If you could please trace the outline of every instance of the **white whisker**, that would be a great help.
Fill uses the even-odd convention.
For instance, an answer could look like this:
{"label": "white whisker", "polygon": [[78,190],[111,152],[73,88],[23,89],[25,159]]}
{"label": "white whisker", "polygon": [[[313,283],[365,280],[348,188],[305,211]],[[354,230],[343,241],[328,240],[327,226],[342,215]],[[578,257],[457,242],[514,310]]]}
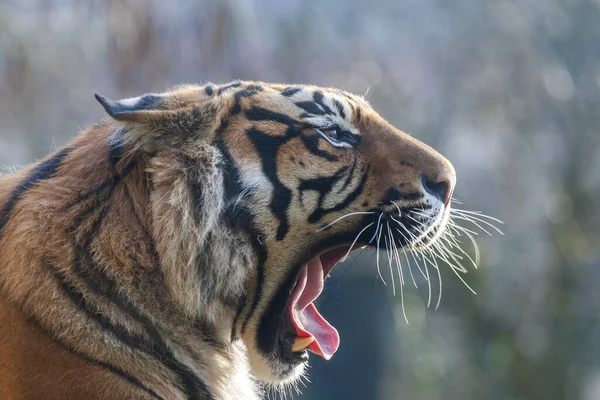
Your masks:
{"label": "white whisker", "polygon": [[376,237],[379,230],[381,218],[383,217],[383,212],[378,219],[377,224],[377,226],[375,232],[373,236],[369,241],[368,243],[372,243],[372,242]]}
{"label": "white whisker", "polygon": [[[407,251],[410,251],[410,248],[404,249],[402,250],[407,261],[409,272],[411,276],[412,281],[416,288],[418,288],[416,281],[412,272],[412,268],[409,260],[407,255]],[[403,237],[407,244],[410,242],[406,236],[397,228],[395,228],[400,234]],[[414,259],[416,265],[419,270],[425,279],[426,276],[421,269],[416,259]],[[406,227],[400,222],[401,226],[406,230]],[[414,254],[415,253],[411,251],[413,258],[415,258]],[[406,231],[409,233],[411,232]]]}
{"label": "white whisker", "polygon": [[[474,294],[478,294],[466,281],[463,275],[469,272],[471,265],[477,270],[481,257],[479,247],[474,237],[482,232],[491,235],[492,229],[501,234],[505,234],[494,224],[504,224],[499,220],[477,211],[460,210],[450,206],[446,208],[439,205],[401,208],[399,202],[391,201],[395,209],[380,213],[376,223],[375,231],[368,243],[373,243],[376,239],[377,253],[377,269],[379,278],[387,285],[381,271],[380,259],[381,241],[383,236],[392,285],[392,293],[396,295],[395,273],[399,279],[403,318],[408,323],[404,299],[404,288],[408,281],[403,264],[404,260],[414,286],[419,290],[413,269],[414,263],[427,283],[427,308],[433,307],[433,274],[430,275],[429,266],[433,267],[436,271],[439,284],[439,291],[435,307],[436,311],[440,306],[443,290],[443,282],[441,269],[449,267],[467,289]],[[373,226],[375,222],[371,223],[361,230],[351,245],[350,251],[365,231]],[[465,251],[466,240],[461,238],[467,236],[473,247],[472,251]],[[461,221],[465,221],[476,226],[471,230],[463,226]],[[456,199],[452,199],[453,204],[463,204]],[[386,227],[383,227],[382,221],[386,221]],[[394,262],[398,271],[394,271]],[[348,257],[348,252],[342,260]],[[400,252],[404,253],[403,260]],[[382,220],[385,214],[386,219]]]}
{"label": "white whisker", "polygon": [[400,258],[399,256],[397,247],[393,241],[392,240],[392,244],[394,249],[394,254],[398,272],[401,284],[400,286],[401,298],[401,305],[404,319],[408,325],[409,323],[406,313],[405,307],[403,290],[404,286],[404,280]]}
{"label": "white whisker", "polygon": [[460,232],[457,231],[462,231],[467,232],[473,235],[477,236],[480,234],[476,232],[457,224],[454,221],[450,220],[452,221],[448,221],[448,225],[452,228],[454,228],[456,229],[458,234],[460,235]]}
{"label": "white whisker", "polygon": [[387,285],[385,280],[384,280],[380,270],[380,261],[379,263],[380,258],[379,253],[380,245],[380,241],[382,230],[381,231],[380,229],[379,234],[377,237],[377,248],[376,261],[378,273],[380,278],[384,284],[385,285]]}
{"label": "white whisker", "polygon": [[501,220],[487,215],[480,211],[472,211],[453,208],[451,208],[449,212],[458,213],[470,215],[474,215],[480,218],[486,218],[493,221],[504,225],[504,222]]}
{"label": "white whisker", "polygon": [[456,218],[470,222],[477,226],[485,232],[489,234],[491,237],[491,234],[475,221],[485,224],[498,232],[499,234],[504,235],[504,233],[498,228],[492,224],[480,218],[478,218],[472,215],[468,215],[460,214],[456,213],[452,218]]}
{"label": "white whisker", "polygon": [[476,262],[472,259],[470,255],[461,248],[457,240],[453,237],[446,234],[439,239],[445,241],[450,244],[453,248],[456,248],[466,256],[470,261],[473,265],[476,270],[478,267]]}
{"label": "white whisker", "polygon": [[341,259],[341,261],[345,261],[351,252],[354,246],[363,232],[375,223],[373,222],[372,222],[369,224],[361,230],[352,243],[348,251],[345,256]]}
{"label": "white whisker", "polygon": [[387,222],[387,228],[389,233],[386,240],[386,253],[387,255],[390,272],[390,276],[392,283],[392,290],[394,297],[396,293],[395,290],[395,281],[393,273],[392,265],[391,244],[393,239],[390,230],[389,226],[389,222]]}
{"label": "white whisker", "polygon": [[489,231],[482,227],[476,222],[470,219],[457,215],[453,215],[452,218],[454,219],[458,219],[466,221],[474,224],[475,225],[485,233],[489,235],[489,236],[493,236],[492,235]]}
{"label": "white whisker", "polygon": [[374,212],[354,212],[342,216],[338,218],[332,222],[317,230],[316,232],[319,232],[330,227],[341,220],[347,217],[357,215],[365,215],[374,214]]}
{"label": "white whisker", "polygon": [[397,209],[398,211],[398,216],[401,217],[402,215],[401,209],[400,208],[396,202],[392,201],[391,201]]}

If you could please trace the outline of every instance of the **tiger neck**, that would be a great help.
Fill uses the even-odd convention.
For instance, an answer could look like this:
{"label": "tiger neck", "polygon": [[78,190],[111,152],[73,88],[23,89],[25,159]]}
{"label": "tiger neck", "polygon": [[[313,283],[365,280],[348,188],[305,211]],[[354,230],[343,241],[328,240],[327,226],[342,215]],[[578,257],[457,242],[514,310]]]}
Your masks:
{"label": "tiger neck", "polygon": [[[184,218],[194,204],[208,199],[190,197],[189,182],[177,160],[166,157],[128,157],[122,149],[107,147],[105,138],[92,132],[38,164],[3,182],[11,185],[10,194],[1,200],[0,274],[2,290],[46,331],[78,352],[92,357],[166,398],[211,398],[210,393],[224,392],[222,376],[229,376],[247,390],[252,387],[246,372],[245,357],[239,343],[231,341],[231,323],[234,311],[219,297],[219,290],[209,293],[200,280],[205,279],[222,286],[226,277],[212,275],[207,267],[217,268],[223,261],[215,246],[219,239],[218,219],[211,218],[213,225],[201,230],[197,220]],[[204,242],[198,242],[198,232],[203,232]],[[206,210],[219,210],[209,203]],[[236,268],[229,268],[229,273],[235,275]],[[205,178],[196,176],[198,185]],[[54,304],[50,310],[42,304]],[[233,275],[233,281],[244,282]],[[207,149],[207,157],[215,161]]]}

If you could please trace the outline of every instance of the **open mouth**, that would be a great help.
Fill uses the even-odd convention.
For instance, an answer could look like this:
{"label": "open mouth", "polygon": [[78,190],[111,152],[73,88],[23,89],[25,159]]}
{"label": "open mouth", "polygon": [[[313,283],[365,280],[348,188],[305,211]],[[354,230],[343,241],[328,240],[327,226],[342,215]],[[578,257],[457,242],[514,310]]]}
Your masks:
{"label": "open mouth", "polygon": [[325,252],[315,257],[302,267],[297,280],[292,289],[288,304],[287,311],[290,323],[284,333],[290,340],[286,340],[287,348],[283,352],[290,352],[302,359],[306,357],[299,353],[304,353],[308,350],[328,360],[333,356],[339,346],[340,340],[338,332],[318,311],[314,302],[323,291],[325,279],[334,267],[348,252],[350,246],[341,246]]}
{"label": "open mouth", "polygon": [[[352,250],[345,237],[342,241],[347,243],[318,254],[302,266],[289,287],[288,294],[279,328],[279,356],[291,366],[308,360],[308,351],[329,360],[339,348],[340,340],[338,332],[318,311],[315,302],[324,289],[324,282],[337,263],[341,261],[349,252],[365,246],[379,249],[378,236],[380,229],[387,234],[398,232],[392,239],[399,248],[410,247],[425,248],[434,242],[442,229],[444,216],[437,214],[421,218],[417,213],[413,218],[391,218],[391,214],[384,211],[383,215],[375,214],[365,221],[365,226],[370,225],[361,238],[352,242]],[[415,230],[413,222],[420,225]],[[350,242],[357,236],[351,235]],[[409,215],[410,208],[404,214]],[[389,222],[390,230],[386,230]]]}

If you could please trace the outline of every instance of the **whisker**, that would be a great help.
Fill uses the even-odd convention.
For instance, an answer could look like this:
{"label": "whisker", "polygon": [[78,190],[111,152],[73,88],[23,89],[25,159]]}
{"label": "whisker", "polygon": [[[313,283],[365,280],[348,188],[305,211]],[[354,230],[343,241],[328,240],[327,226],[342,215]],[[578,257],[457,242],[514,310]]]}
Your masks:
{"label": "whisker", "polygon": [[[393,270],[395,262],[398,277],[404,319],[408,323],[404,299],[404,287],[408,280],[402,264],[405,260],[413,284],[418,290],[418,284],[413,273],[413,263],[427,282],[427,308],[432,307],[434,291],[432,279],[434,274],[430,274],[429,267],[434,267],[440,285],[434,310],[439,309],[443,292],[443,282],[441,269],[447,265],[469,291],[476,295],[477,293],[466,281],[463,275],[469,272],[471,265],[477,269],[481,259],[480,249],[475,237],[482,232],[491,235],[492,229],[502,235],[505,235],[495,224],[504,224],[501,220],[484,214],[480,211],[463,210],[455,208],[454,204],[463,204],[459,200],[452,198],[452,207],[423,207],[401,208],[400,202],[390,201],[397,211],[382,212],[377,220],[376,229],[369,242],[377,241],[377,268],[379,278],[386,284],[381,271],[380,258],[381,241],[383,237],[392,283],[392,292],[396,294],[395,274]],[[372,222],[361,230],[353,242],[351,248],[356,244],[362,234],[376,223]],[[473,251],[465,249],[468,243],[462,236],[467,236],[473,247]],[[470,229],[462,225],[462,220],[472,224],[477,228]],[[386,214],[386,227],[383,227],[382,218]],[[400,253],[404,254],[404,261]]]}
{"label": "whisker", "polygon": [[434,256],[432,256],[433,262],[427,257],[426,258],[425,253],[423,253],[423,257],[432,264],[432,265],[437,272],[438,279],[439,285],[439,289],[438,300],[434,309],[434,310],[438,310],[439,306],[440,306],[441,302],[443,287],[442,281],[441,272],[437,259],[433,253],[430,253]]}
{"label": "whisker", "polygon": [[383,212],[378,219],[377,223],[377,227],[375,232],[373,236],[369,241],[368,243],[371,243],[376,237],[379,230],[381,218],[383,217]]}
{"label": "whisker", "polygon": [[392,201],[391,201],[394,205],[398,211],[398,216],[401,217],[402,215],[401,209],[400,208],[396,202]]}
{"label": "whisker", "polygon": [[408,318],[407,318],[404,300],[404,295],[403,291],[404,287],[404,280],[400,258],[399,256],[397,247],[393,241],[392,240],[393,247],[394,245],[394,250],[395,258],[397,266],[397,270],[400,278],[401,286],[400,284],[401,301],[401,305],[403,316],[407,324],[409,324]]}
{"label": "whisker", "polygon": [[470,233],[466,232],[464,232],[467,237],[471,240],[475,253],[475,260],[476,268],[479,268],[477,267],[480,263],[480,250],[479,246],[474,238]]}
{"label": "whisker", "polygon": [[380,230],[377,239],[377,251],[376,258],[377,268],[379,276],[384,284],[385,285],[387,285],[386,281],[384,280],[380,270],[380,261],[379,263],[380,258],[379,253],[380,245],[380,241],[382,230]]}
{"label": "whisker", "polygon": [[345,256],[341,259],[341,261],[345,261],[351,252],[354,246],[363,232],[375,223],[373,222],[372,222],[369,224],[361,230],[352,243],[348,251]]}
{"label": "whisker", "polygon": [[[426,274],[426,279],[428,286],[428,297],[427,308],[429,308],[431,303],[432,293],[431,283],[430,279],[429,272],[427,265],[427,264],[424,260],[424,266]],[[413,258],[414,256],[414,252],[412,252],[413,254]]]}
{"label": "whisker", "polygon": [[482,227],[476,222],[475,221],[485,224],[490,227],[497,231],[499,234],[504,235],[504,233],[498,228],[489,222],[471,215],[465,215],[456,213],[452,218],[456,218],[470,222],[477,226],[485,232],[488,233],[491,237],[491,234]]}
{"label": "whisker", "polygon": [[[412,266],[411,268],[410,262],[407,256],[406,255],[406,251],[403,252],[407,261],[407,264],[412,281],[416,289],[417,288],[418,290],[418,287],[412,271]],[[389,226],[389,221],[388,223],[388,227],[389,235],[393,237],[393,234]]]}
{"label": "whisker", "polygon": [[[446,234],[444,234],[440,239],[445,241],[451,245],[452,247],[456,248],[466,256],[470,261],[473,265],[476,270],[478,267],[476,262],[472,259],[470,255],[461,248],[458,242],[455,238],[450,236]],[[451,239],[447,238],[450,237]]]}
{"label": "whisker", "polygon": [[[403,252],[407,261],[408,266],[411,277],[414,284],[416,288],[418,288],[412,272],[412,268],[410,264],[410,262],[408,258],[407,253],[410,249],[404,249]],[[425,279],[427,279],[425,274],[420,267],[419,264],[415,258],[415,254],[412,250],[411,252],[411,256],[412,255],[416,265],[419,270]],[[407,237],[397,228],[395,228],[402,236],[405,239],[406,243],[410,243]],[[409,234],[411,233],[407,231]],[[403,223],[402,226],[404,227]]]}
{"label": "whisker", "polygon": [[392,290],[394,297],[396,293],[395,290],[395,281],[393,273],[392,264],[392,259],[391,248],[392,238],[389,226],[389,221],[387,224],[387,228],[389,233],[386,237],[386,253],[387,255],[390,272],[390,276],[392,283]]}
{"label": "whisker", "polygon": [[462,277],[454,268],[451,268],[452,270],[455,274],[469,290],[475,295],[477,295],[476,291],[473,290],[466,282]]}
{"label": "whisker", "polygon": [[471,230],[460,225],[457,225],[454,221],[450,220],[449,222],[448,220],[448,224],[451,228],[455,228],[457,233],[460,235],[461,234],[459,231],[467,232],[478,237],[479,233]]}
{"label": "whisker", "polygon": [[317,230],[316,232],[319,232],[330,227],[341,220],[347,217],[357,215],[367,215],[374,214],[374,212],[354,212],[342,216],[338,218],[332,222]]}
{"label": "whisker", "polygon": [[458,219],[466,221],[472,223],[484,232],[490,236],[492,236],[492,235],[489,231],[482,227],[476,222],[470,219],[457,215],[453,215],[452,219]]}
{"label": "whisker", "polygon": [[[394,221],[398,223],[408,234],[412,236],[415,241],[419,240],[418,239],[416,235],[412,234],[402,222],[394,219],[395,218],[391,217]],[[420,272],[425,279],[427,279],[425,274],[421,268],[419,264],[415,258],[415,263]],[[405,240],[407,244],[410,242],[406,236],[397,228],[396,229],[402,236]],[[410,266],[410,261],[409,263],[408,258],[407,256],[407,261],[409,265],[409,270],[411,273],[411,277],[412,275],[412,270]],[[414,252],[411,252],[413,258],[415,257]],[[415,282],[416,287],[416,283],[413,277],[413,282]],[[405,257],[406,255],[406,250],[405,252]]]}
{"label": "whisker", "polygon": [[403,275],[403,271],[402,268],[399,254],[397,246],[394,244],[395,259],[396,259],[398,273],[400,278],[401,284],[404,285],[405,283]]}
{"label": "whisker", "polygon": [[474,215],[480,218],[486,218],[493,221],[505,225],[504,221],[501,220],[483,213],[484,212],[478,211],[463,210],[461,209],[452,208],[451,207],[450,212],[466,214],[470,215]]}

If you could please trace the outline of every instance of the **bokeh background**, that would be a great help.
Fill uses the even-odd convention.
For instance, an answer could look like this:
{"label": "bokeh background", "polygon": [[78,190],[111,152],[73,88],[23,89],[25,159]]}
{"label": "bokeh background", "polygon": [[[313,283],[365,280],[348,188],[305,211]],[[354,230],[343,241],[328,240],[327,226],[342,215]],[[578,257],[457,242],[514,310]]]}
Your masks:
{"label": "bokeh background", "polygon": [[553,399],[599,400],[600,392],[600,0],[390,0],[366,2],[362,0],[161,1],[0,0],[0,165],[18,167],[37,159],[104,116],[92,94],[97,91],[112,98],[129,97],[183,83],[245,79],[306,83],[337,87],[366,96],[376,110],[395,125],[442,151],[454,164],[459,178],[455,196],[464,202],[463,208],[482,211],[505,221],[505,236],[480,237],[482,264],[464,277],[479,295],[471,294],[448,268],[442,270],[445,293],[439,310],[426,309],[427,292],[421,279],[419,290],[406,286],[405,299],[409,325],[403,319],[399,298],[377,278],[373,253],[360,255],[334,271],[319,308],[340,331],[343,345],[330,363],[312,357],[311,382],[297,399],[485,399],[496,400]]}

